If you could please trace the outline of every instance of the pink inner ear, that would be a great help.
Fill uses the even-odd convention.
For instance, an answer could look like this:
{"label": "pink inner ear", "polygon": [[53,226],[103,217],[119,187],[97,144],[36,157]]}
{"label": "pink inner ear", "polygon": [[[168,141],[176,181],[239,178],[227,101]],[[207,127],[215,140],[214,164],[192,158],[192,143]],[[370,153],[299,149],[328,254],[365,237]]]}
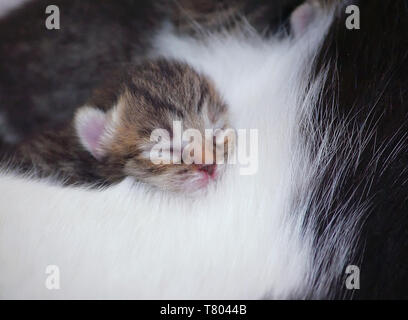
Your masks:
{"label": "pink inner ear", "polygon": [[100,149],[100,145],[101,139],[104,133],[106,122],[105,115],[102,113],[92,113],[86,115],[86,118],[81,120],[77,128],[78,130],[78,134],[82,142],[85,147],[95,158],[99,160],[103,156],[103,152]]}
{"label": "pink inner ear", "polygon": [[308,3],[304,3],[295,9],[290,18],[291,26],[296,36],[303,34],[306,30],[309,25],[313,22],[317,8],[313,5]]}

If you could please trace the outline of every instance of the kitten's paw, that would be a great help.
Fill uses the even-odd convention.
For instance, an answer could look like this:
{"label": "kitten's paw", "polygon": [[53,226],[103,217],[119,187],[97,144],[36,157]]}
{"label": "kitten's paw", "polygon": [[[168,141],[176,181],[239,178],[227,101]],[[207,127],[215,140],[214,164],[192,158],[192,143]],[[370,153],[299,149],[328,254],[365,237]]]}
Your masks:
{"label": "kitten's paw", "polygon": [[296,37],[304,34],[308,27],[315,19],[320,8],[320,6],[318,2],[314,0],[309,0],[304,3],[296,8],[292,13],[290,19],[290,23],[292,31],[295,36]]}

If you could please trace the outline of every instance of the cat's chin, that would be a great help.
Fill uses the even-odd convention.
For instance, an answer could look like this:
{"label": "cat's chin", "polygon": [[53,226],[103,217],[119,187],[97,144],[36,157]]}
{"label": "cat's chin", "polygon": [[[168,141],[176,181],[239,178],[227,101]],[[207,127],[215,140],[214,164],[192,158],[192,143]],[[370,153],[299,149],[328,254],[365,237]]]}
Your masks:
{"label": "cat's chin", "polygon": [[210,175],[206,173],[202,172],[198,172],[196,173],[192,176],[185,180],[185,181],[182,185],[182,192],[184,192],[190,194],[195,194],[199,193],[200,194],[208,189],[208,186],[215,182],[219,176],[220,174],[220,170],[216,170],[213,174]]}
{"label": "cat's chin", "polygon": [[183,184],[182,188],[185,192],[192,193],[200,191],[206,189],[209,184],[213,179],[211,177],[204,173],[196,173],[195,175],[186,180]]}

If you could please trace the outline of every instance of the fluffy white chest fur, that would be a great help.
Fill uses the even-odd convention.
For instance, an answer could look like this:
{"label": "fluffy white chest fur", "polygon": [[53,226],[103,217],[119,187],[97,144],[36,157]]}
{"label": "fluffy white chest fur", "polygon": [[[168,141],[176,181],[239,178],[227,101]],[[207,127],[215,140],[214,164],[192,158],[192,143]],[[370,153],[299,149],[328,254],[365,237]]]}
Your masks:
{"label": "fluffy white chest fur", "polygon": [[[295,199],[307,193],[304,187],[313,173],[308,165],[308,151],[299,138],[299,121],[312,105],[314,90],[319,90],[319,83],[314,83],[306,94],[309,67],[327,28],[330,17],[319,22],[312,32],[296,40],[269,40],[233,35],[215,36],[201,42],[172,35],[168,26],[156,38],[156,54],[185,61],[212,78],[228,104],[232,114],[233,124],[237,129],[258,129],[258,169],[256,174],[247,176],[239,175],[239,166],[230,169],[217,186],[212,186],[207,195],[194,200],[147,190],[143,185],[134,184],[130,179],[102,191],[60,187],[48,181],[36,181],[3,173],[0,177],[0,298],[159,298],[173,299],[186,298],[241,299],[301,297],[310,282],[314,267],[312,261],[312,236],[301,229],[305,213]],[[59,267],[60,287],[57,291],[46,288],[46,267],[53,264]]]}

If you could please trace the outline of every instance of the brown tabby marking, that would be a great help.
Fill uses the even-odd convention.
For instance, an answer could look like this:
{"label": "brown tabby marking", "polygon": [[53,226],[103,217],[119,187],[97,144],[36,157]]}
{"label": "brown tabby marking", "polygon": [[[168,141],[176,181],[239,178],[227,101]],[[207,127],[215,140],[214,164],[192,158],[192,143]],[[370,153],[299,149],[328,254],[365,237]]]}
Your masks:
{"label": "brown tabby marking", "polygon": [[[146,155],[154,144],[150,139],[151,131],[160,128],[172,132],[173,121],[181,121],[184,129],[193,128],[199,130],[204,138],[204,129],[225,129],[229,126],[227,108],[209,79],[195,71],[185,64],[163,60],[158,60],[130,66],[124,71],[113,76],[107,85],[95,91],[94,95],[85,106],[78,109],[74,121],[58,131],[43,133],[22,144],[17,151],[15,158],[23,169],[31,172],[33,168],[39,176],[57,175],[64,177],[67,184],[92,183],[97,185],[117,182],[128,176],[133,176],[138,180],[162,189],[175,191],[200,189],[217,176],[220,170],[217,165],[173,164],[155,165]],[[91,139],[96,132],[96,142]],[[212,140],[204,145],[215,144]]]}

